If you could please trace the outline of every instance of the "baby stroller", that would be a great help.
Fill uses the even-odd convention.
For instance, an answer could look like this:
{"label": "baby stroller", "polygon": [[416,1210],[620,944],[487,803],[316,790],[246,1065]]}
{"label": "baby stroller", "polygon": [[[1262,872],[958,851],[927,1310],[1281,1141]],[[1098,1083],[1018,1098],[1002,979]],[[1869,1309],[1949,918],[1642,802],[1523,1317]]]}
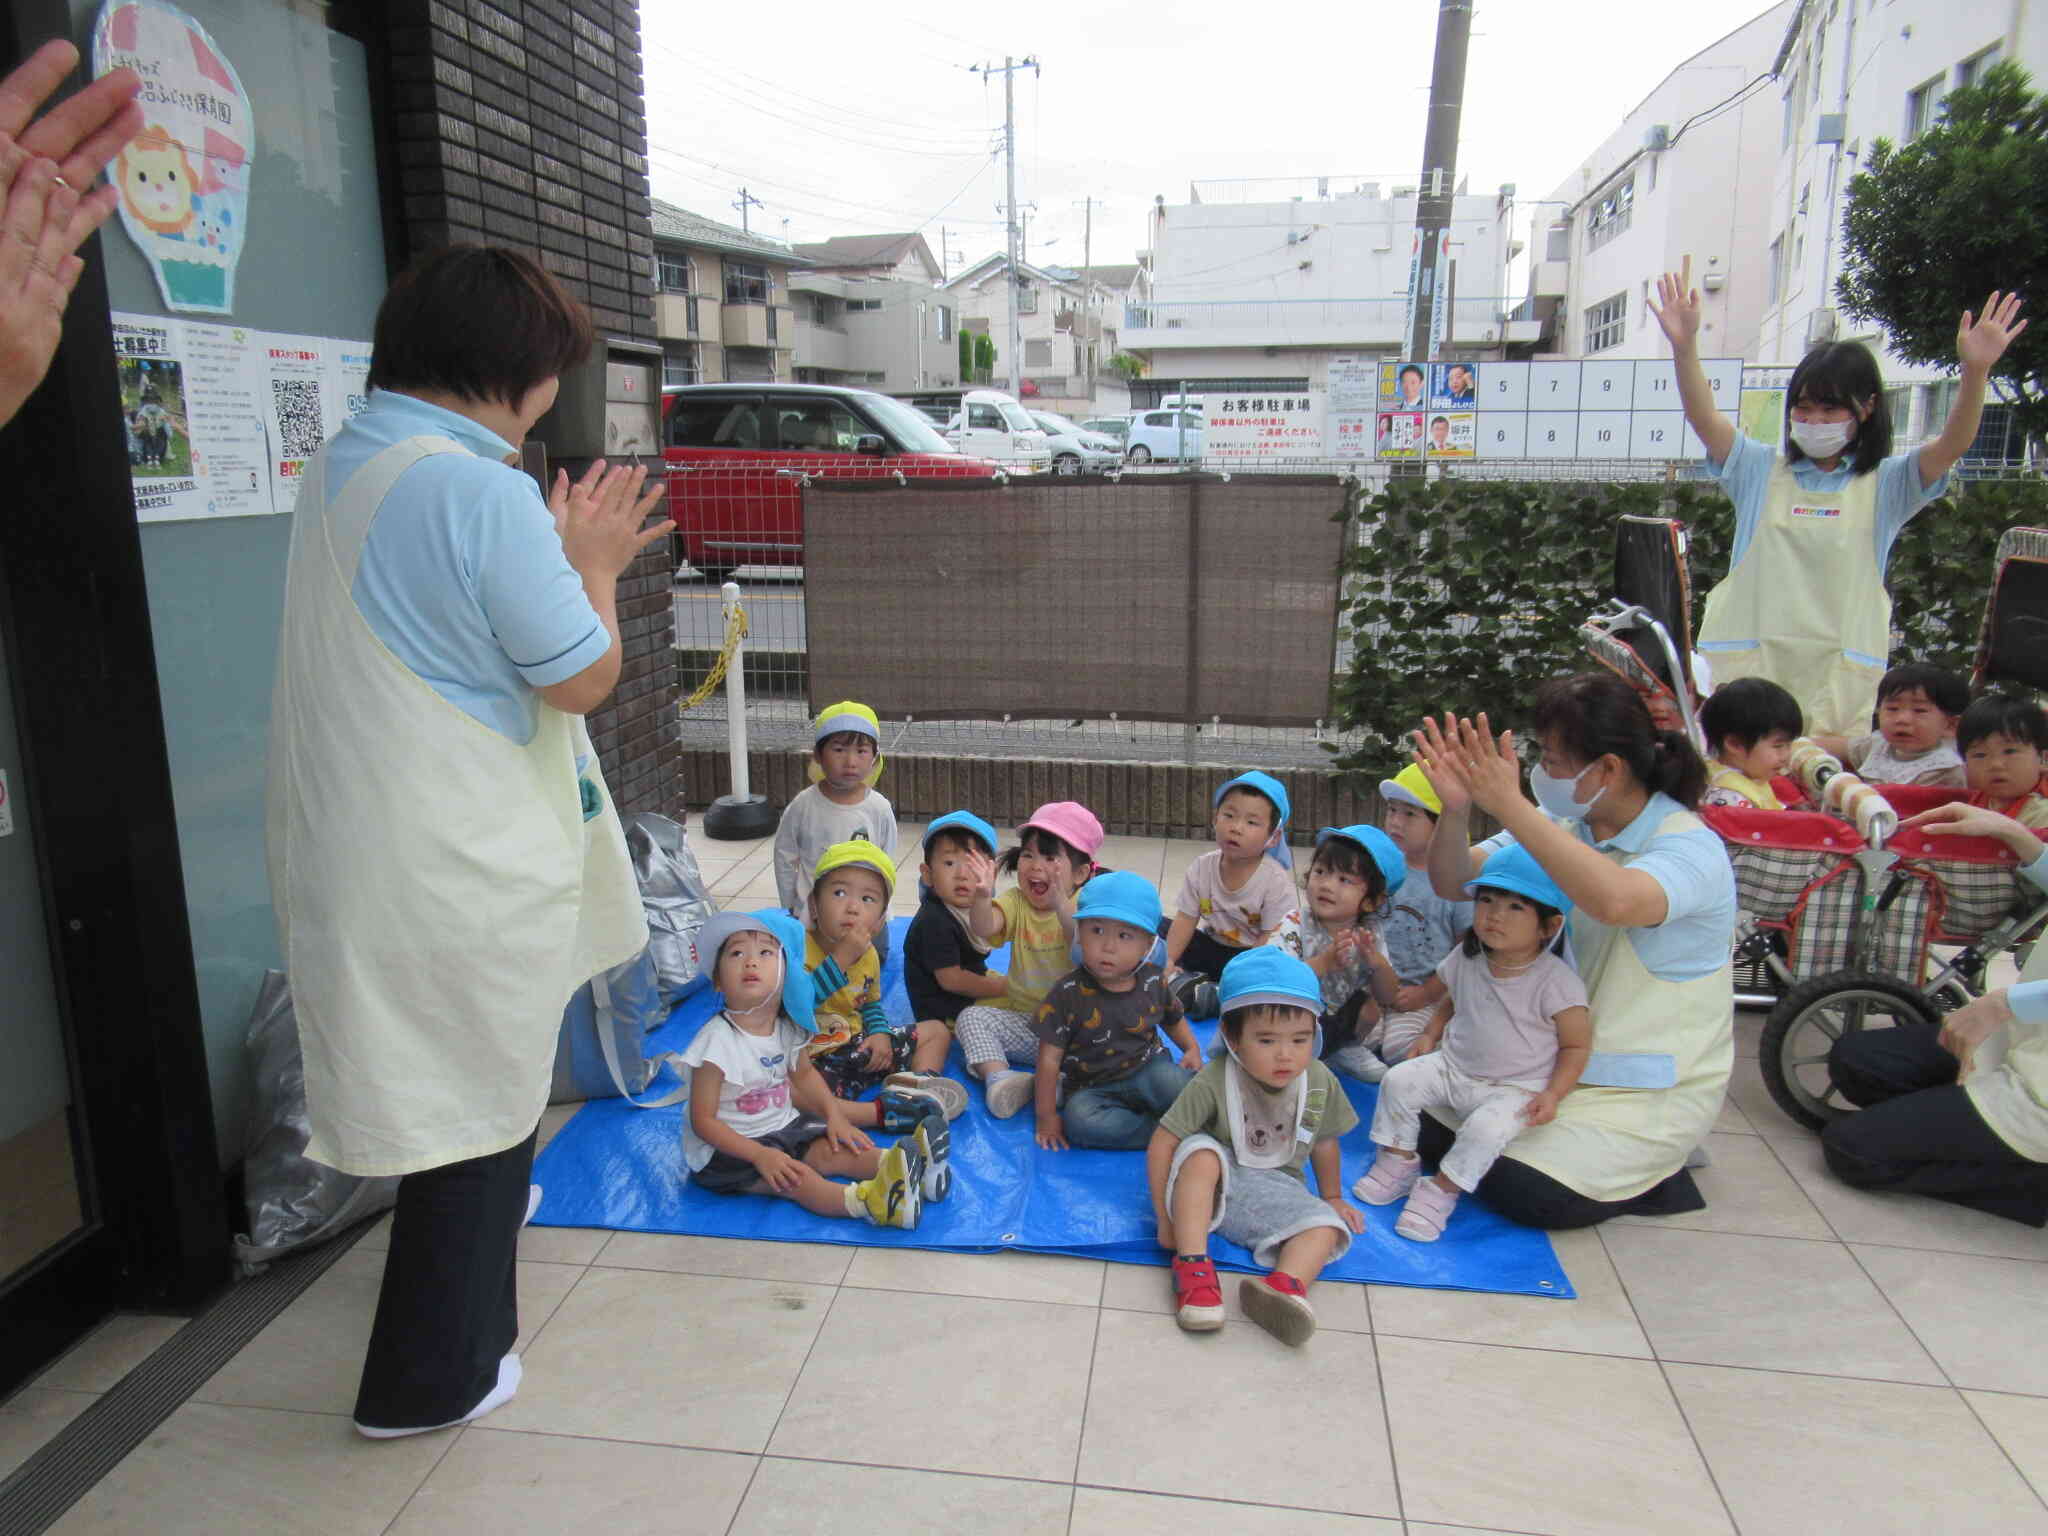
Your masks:
{"label": "baby stroller", "polygon": [[1697,720],[1699,700],[1691,668],[1690,585],[1686,561],[1684,525],[1672,519],[1628,516],[1618,519],[1614,571],[1615,599],[1580,626],[1581,638],[1594,659],[1622,677],[1641,694],[1660,728],[1682,730],[1704,751]]}

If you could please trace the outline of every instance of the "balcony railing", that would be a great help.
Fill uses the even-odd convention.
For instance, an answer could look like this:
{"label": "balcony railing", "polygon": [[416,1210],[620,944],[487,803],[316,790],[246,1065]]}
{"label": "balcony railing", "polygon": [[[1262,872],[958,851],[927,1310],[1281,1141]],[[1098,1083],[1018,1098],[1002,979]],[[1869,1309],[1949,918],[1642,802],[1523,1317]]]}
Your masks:
{"label": "balcony railing", "polygon": [[[1408,300],[1404,297],[1232,300],[1205,301],[1165,300],[1125,306],[1121,341],[1126,345],[1172,345],[1176,340],[1168,332],[1262,332],[1276,337],[1324,340],[1339,338],[1395,340],[1406,322]],[[1475,339],[1490,327],[1497,331],[1519,300],[1508,297],[1461,297],[1452,300],[1450,320],[1454,339]]]}

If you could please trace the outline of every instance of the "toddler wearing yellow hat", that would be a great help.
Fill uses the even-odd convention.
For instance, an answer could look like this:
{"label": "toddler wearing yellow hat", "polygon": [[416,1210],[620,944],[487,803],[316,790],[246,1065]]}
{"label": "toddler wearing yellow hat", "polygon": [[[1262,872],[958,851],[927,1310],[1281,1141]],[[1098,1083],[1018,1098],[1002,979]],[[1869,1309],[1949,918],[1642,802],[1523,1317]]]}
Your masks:
{"label": "toddler wearing yellow hat", "polygon": [[893,859],[899,842],[893,805],[874,786],[882,770],[877,715],[863,703],[842,700],[821,710],[814,724],[813,759],[808,771],[813,782],[790,800],[778,823],[772,858],[780,906],[801,921],[806,920],[809,895],[820,858],[830,846],[861,837]]}

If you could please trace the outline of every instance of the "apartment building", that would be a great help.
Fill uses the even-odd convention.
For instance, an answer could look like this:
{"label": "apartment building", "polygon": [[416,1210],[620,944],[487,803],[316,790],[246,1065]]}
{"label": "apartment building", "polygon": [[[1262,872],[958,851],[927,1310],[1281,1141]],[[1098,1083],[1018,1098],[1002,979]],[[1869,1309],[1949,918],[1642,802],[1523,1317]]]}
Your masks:
{"label": "apartment building", "polygon": [[921,234],[911,233],[836,237],[791,248],[810,265],[791,274],[791,293],[796,316],[795,377],[800,382],[854,384],[896,394],[955,387],[959,382],[957,322],[953,297],[940,292],[941,267]]}
{"label": "apartment building", "polygon": [[[1127,306],[1121,345],[1148,362],[1151,389],[1325,388],[1330,356],[1363,352],[1397,358],[1406,346],[1409,275],[1416,228],[1416,188],[1326,175],[1242,183],[1195,183],[1188,204],[1156,204],[1149,223],[1148,296]],[[1512,315],[1506,292],[1515,189],[1504,185],[1493,195],[1456,195],[1451,229],[1446,358],[1497,358],[1537,340],[1538,326]]]}
{"label": "apartment building", "polygon": [[1530,307],[1543,320],[1543,353],[1565,357],[1648,358],[1666,355],[1666,344],[1647,307],[1659,273],[1678,269],[1689,256],[1703,301],[1702,348],[1706,356],[1761,358],[1760,328],[1770,296],[1760,256],[1768,241],[1773,170],[1780,150],[1777,95],[1765,85],[1798,4],[1784,0],[1674,68],[1563,183],[1531,208]]}
{"label": "apartment building", "polygon": [[1126,276],[1121,287],[1104,280],[1130,269],[1106,267],[1099,272],[1021,262],[1013,284],[1005,255],[996,252],[965,268],[941,290],[957,306],[962,328],[991,335],[999,352],[992,382],[1000,388],[1008,381],[1011,307],[1014,299],[1023,351],[1020,375],[1026,400],[1042,409],[1071,414],[1117,413],[1127,408],[1128,390],[1105,366],[1120,344],[1121,306],[1132,278]]}
{"label": "apartment building", "polygon": [[736,381],[792,381],[795,377],[796,324],[791,304],[790,279],[808,264],[785,246],[654,198],[651,213],[656,261],[656,330],[664,352],[664,385]]}

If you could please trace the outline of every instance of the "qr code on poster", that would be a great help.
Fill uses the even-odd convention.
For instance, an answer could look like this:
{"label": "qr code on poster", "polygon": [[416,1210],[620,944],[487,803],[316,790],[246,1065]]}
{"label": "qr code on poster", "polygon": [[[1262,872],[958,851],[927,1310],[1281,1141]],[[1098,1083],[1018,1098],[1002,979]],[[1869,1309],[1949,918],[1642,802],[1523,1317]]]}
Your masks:
{"label": "qr code on poster", "polygon": [[320,381],[276,379],[272,381],[275,411],[282,439],[280,457],[289,459],[310,457],[320,449],[324,441]]}

